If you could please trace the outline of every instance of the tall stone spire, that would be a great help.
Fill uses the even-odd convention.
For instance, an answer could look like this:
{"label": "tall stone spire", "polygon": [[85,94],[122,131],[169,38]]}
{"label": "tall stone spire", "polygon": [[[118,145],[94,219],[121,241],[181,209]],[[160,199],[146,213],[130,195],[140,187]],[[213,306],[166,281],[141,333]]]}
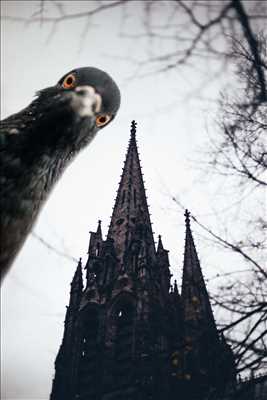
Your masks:
{"label": "tall stone spire", "polygon": [[198,329],[203,325],[217,333],[216,325],[212,311],[208,293],[206,287],[199,261],[192,234],[190,224],[190,213],[186,209],[185,216],[186,232],[184,258],[182,285],[182,293],[181,293],[184,310],[184,317],[186,321],[194,322],[195,327]]}
{"label": "tall stone spire", "polygon": [[223,392],[227,386],[235,383],[235,368],[233,354],[228,346],[226,353],[224,341],[220,339],[214,318],[207,290],[201,269],[190,226],[190,214],[187,209],[185,213],[186,233],[181,297],[183,313],[184,345],[184,374],[190,378],[191,385],[188,386],[188,398],[204,398],[206,392],[212,388],[218,392]]}
{"label": "tall stone spire", "polygon": [[146,248],[149,255],[152,259],[155,259],[155,247],[150,219],[142,174],[136,140],[136,122],[132,120],[131,129],[131,135],[122,174],[112,215],[108,233],[108,238],[113,238],[117,256],[122,264],[123,256],[129,247],[133,238],[141,240],[146,242]]}

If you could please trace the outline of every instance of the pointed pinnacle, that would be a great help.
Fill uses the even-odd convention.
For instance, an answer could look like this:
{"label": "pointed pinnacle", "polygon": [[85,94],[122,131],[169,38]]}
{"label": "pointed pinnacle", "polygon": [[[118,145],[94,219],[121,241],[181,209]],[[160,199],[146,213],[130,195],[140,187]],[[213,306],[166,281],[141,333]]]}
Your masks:
{"label": "pointed pinnacle", "polygon": [[82,286],[82,259],[80,256],[77,267],[75,272],[71,283],[71,287],[74,287],[78,285],[78,286]]}
{"label": "pointed pinnacle", "polygon": [[101,220],[98,220],[98,225],[96,233],[99,234],[101,234]]}
{"label": "pointed pinnacle", "polygon": [[163,247],[161,236],[162,235],[158,235],[158,240],[157,253],[161,250],[165,249]]}

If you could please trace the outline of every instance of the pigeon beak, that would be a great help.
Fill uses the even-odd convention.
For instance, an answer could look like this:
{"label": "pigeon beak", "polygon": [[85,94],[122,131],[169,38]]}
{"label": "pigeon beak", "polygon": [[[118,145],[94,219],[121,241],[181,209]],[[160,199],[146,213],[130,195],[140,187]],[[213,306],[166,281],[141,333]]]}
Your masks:
{"label": "pigeon beak", "polygon": [[86,86],[80,86],[76,87],[72,94],[71,106],[76,113],[81,117],[93,117],[96,113],[100,112],[102,104],[102,98],[95,90],[92,86]]}

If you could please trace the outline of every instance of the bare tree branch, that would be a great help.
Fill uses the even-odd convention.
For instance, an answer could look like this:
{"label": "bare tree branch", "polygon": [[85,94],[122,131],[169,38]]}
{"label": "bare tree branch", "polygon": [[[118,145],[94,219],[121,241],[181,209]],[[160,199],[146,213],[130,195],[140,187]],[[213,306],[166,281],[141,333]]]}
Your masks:
{"label": "bare tree branch", "polygon": [[45,246],[48,250],[53,252],[59,256],[63,257],[71,261],[78,262],[78,259],[62,251],[57,249],[54,245],[51,244],[40,236],[34,232],[32,232],[31,235],[36,239],[44,246]]}

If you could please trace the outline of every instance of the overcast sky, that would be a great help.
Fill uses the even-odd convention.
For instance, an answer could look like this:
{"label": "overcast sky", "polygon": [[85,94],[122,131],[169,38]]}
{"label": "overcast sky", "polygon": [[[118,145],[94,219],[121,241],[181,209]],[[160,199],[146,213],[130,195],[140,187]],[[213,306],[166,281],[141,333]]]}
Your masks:
{"label": "overcast sky", "polygon": [[[17,21],[3,20],[1,26],[2,55],[1,60],[1,118],[5,117],[20,110],[31,102],[36,91],[54,84],[66,73],[76,67],[95,66],[108,72],[120,86],[122,94],[122,106],[115,121],[102,131],[88,148],[83,151],[68,169],[56,187],[43,210],[33,231],[59,250],[76,259],[82,257],[85,263],[90,230],[96,230],[98,218],[102,220],[103,231],[106,235],[130,134],[130,123],[134,118],[137,122],[137,138],[155,236],[161,233],[164,246],[169,250],[173,275],[180,280],[183,257],[184,235],[184,212],[172,202],[171,197],[176,195],[182,203],[206,223],[213,227],[220,223],[213,215],[214,209],[223,209],[225,200],[222,194],[223,181],[209,178],[195,163],[207,139],[207,130],[212,133],[216,107],[214,101],[223,87],[224,79],[211,83],[211,68],[206,62],[186,71],[180,70],[165,74],[137,77],[134,60],[140,60],[153,50],[153,43],[149,45],[145,40],[132,40],[119,35],[119,30],[136,33],[142,22],[139,2],[133,2],[126,15],[116,10],[110,10],[93,18],[85,39],[81,40],[85,25],[84,19],[74,20],[59,26],[51,36],[51,25],[36,23],[26,25]],[[65,309],[69,299],[69,285],[76,267],[77,263],[52,252],[34,237],[30,236],[18,257],[2,288],[2,400],[39,400],[48,399],[54,372],[54,361],[62,338]],[[201,238],[193,224],[197,247],[205,277],[209,279],[238,265],[238,259],[219,256],[218,249],[211,249]],[[39,1],[1,1],[2,15],[31,16],[39,9]],[[64,5],[79,12],[87,8],[87,2],[68,2]],[[205,101],[201,100],[202,93],[198,87],[205,85]],[[51,3],[47,3],[47,12],[55,13]],[[230,189],[225,185],[223,192],[231,195]]]}

